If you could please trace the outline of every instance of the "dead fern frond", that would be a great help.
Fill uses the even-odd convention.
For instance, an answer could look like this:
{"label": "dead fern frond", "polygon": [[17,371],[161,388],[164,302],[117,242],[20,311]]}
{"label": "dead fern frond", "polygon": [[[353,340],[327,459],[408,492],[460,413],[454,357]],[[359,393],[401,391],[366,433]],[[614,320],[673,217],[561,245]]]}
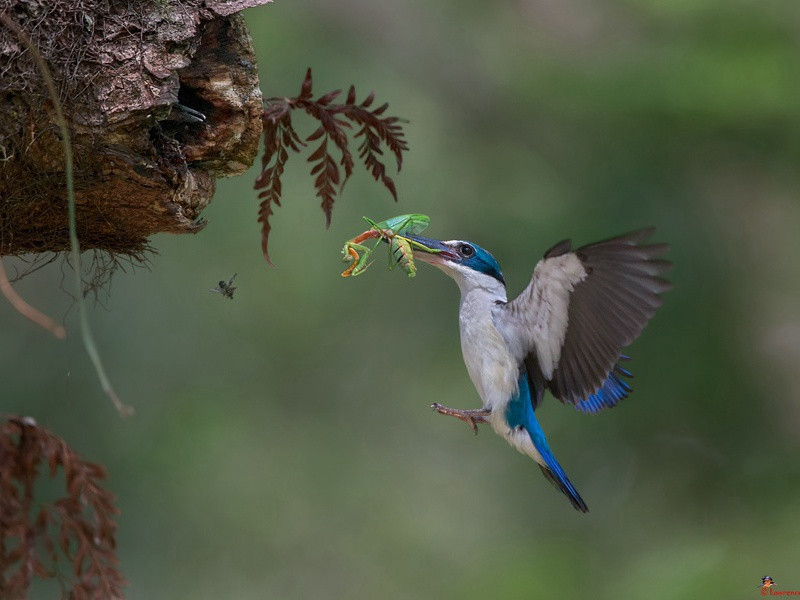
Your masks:
{"label": "dead fern frond", "polygon": [[[398,173],[402,166],[403,154],[408,148],[400,118],[384,116],[388,103],[371,110],[374,99],[374,91],[361,103],[357,105],[355,88],[350,86],[344,103],[334,103],[342,91],[336,90],[313,99],[311,71],[309,67],[298,96],[293,98],[274,98],[267,101],[263,115],[265,149],[262,158],[262,169],[255,183],[261,201],[258,220],[262,225],[262,249],[267,261],[272,264],[268,251],[268,241],[271,228],[269,219],[273,212],[272,205],[281,206],[281,179],[290,150],[297,153],[310,142],[320,141],[307,160],[313,164],[310,174],[314,179],[315,190],[326,218],[326,227],[330,225],[333,205],[353,172],[355,160],[349,146],[348,130],[358,127],[353,138],[363,138],[358,148],[358,156],[375,179],[384,185],[397,201],[397,192],[393,179],[386,174],[386,168],[381,159],[384,145],[396,159]],[[291,118],[292,110],[302,110],[320,123],[316,129],[302,141],[293,128]],[[331,151],[338,152],[339,160],[335,158]]]}
{"label": "dead fern frond", "polygon": [[[123,599],[124,578],[118,568],[115,534],[117,526],[114,519],[119,512],[114,503],[114,495],[101,485],[106,475],[103,466],[83,460],[61,439],[29,418],[11,417],[0,422],[0,598],[26,598],[34,576],[41,578],[57,578],[70,588],[68,598]],[[66,496],[51,502],[44,502],[36,498],[35,485],[44,468],[52,479],[63,470]],[[71,569],[59,569],[59,562],[66,559]]]}

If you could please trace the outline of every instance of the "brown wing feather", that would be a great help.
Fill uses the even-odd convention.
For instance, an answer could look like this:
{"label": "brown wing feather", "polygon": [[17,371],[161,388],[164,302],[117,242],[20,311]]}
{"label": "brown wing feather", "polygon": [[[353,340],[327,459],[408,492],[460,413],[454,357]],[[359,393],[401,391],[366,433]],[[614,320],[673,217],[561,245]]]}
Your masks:
{"label": "brown wing feather", "polygon": [[636,339],[662,302],[660,295],[672,288],[671,284],[661,277],[672,267],[670,262],[658,258],[670,248],[665,244],[638,245],[652,235],[654,229],[650,228],[579,248],[575,252],[587,271],[587,277],[575,286],[570,298],[567,329],[559,362],[548,385],[554,396],[564,402],[574,403],[585,399],[600,388],[619,359],[621,350]]}

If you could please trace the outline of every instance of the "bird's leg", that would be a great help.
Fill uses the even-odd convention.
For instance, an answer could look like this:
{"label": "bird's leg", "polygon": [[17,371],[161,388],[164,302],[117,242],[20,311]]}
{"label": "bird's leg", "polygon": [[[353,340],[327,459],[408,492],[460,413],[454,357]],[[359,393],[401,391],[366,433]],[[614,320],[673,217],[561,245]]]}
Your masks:
{"label": "bird's leg", "polygon": [[477,423],[488,423],[487,417],[491,413],[491,409],[487,408],[477,409],[461,410],[446,407],[438,403],[435,403],[430,406],[440,414],[457,418],[463,421],[470,426],[477,436],[478,430]]}

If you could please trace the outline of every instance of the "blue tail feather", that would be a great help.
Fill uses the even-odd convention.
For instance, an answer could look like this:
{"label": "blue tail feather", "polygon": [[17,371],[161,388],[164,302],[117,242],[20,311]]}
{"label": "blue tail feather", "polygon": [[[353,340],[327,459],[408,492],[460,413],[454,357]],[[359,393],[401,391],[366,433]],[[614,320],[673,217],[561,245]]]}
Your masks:
{"label": "blue tail feather", "polygon": [[[632,373],[618,364],[613,368],[605,381],[598,391],[587,398],[574,404],[575,408],[586,413],[595,414],[604,409],[615,406],[619,401],[628,396],[632,389],[620,376],[632,377]],[[622,359],[628,359],[625,356],[621,356]]]}
{"label": "blue tail feather", "polygon": [[588,507],[557,461],[550,448],[543,431],[536,418],[531,401],[530,390],[527,373],[523,371],[519,380],[519,391],[510,401],[506,410],[506,416],[509,427],[514,428],[523,427],[527,432],[534,446],[547,466],[539,465],[545,477],[567,496],[575,508],[583,512],[588,512]]}
{"label": "blue tail feather", "polygon": [[536,448],[548,467],[540,466],[546,478],[558,488],[561,492],[567,496],[575,508],[583,512],[588,512],[588,507],[555,458],[544,436],[543,432],[534,417],[534,423],[530,424],[538,429],[538,435],[527,428]]}

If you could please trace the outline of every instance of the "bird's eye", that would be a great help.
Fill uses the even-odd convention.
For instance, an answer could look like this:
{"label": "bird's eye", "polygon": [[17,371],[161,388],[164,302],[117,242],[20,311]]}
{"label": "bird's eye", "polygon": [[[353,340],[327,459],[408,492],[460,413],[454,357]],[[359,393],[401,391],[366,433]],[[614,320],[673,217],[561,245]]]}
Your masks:
{"label": "bird's eye", "polygon": [[468,258],[474,255],[475,251],[471,245],[467,244],[462,244],[459,248],[459,252],[463,257]]}

